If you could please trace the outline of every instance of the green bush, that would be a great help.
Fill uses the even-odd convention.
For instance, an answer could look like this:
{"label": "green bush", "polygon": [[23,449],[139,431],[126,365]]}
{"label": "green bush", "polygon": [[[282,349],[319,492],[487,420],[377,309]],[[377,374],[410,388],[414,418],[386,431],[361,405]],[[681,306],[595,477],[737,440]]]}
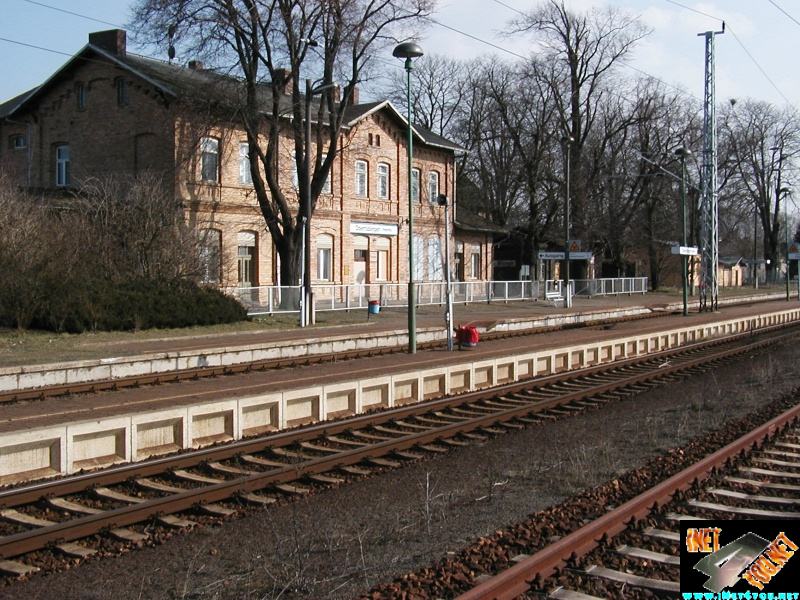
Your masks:
{"label": "green bush", "polygon": [[[31,320],[31,328],[63,332],[78,333],[85,331],[120,331],[159,328],[173,328],[230,323],[248,319],[246,310],[234,299],[214,289],[207,288],[186,280],[160,280],[140,279],[118,284],[102,280],[80,285],[75,282],[70,285],[63,284],[53,288],[54,292],[42,305]],[[0,323],[10,326],[17,326],[4,317],[0,306]]]}

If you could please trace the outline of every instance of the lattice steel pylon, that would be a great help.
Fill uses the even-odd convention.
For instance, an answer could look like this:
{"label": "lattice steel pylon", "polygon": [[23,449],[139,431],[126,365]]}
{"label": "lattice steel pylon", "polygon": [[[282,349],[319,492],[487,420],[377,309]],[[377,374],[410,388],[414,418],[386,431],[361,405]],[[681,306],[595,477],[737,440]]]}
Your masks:
{"label": "lattice steel pylon", "polygon": [[700,312],[718,310],[718,267],[719,261],[717,165],[716,119],[715,96],[714,40],[716,35],[724,33],[725,27],[723,22],[721,31],[708,31],[697,36],[705,36],[705,74],[703,152],[701,171],[701,203],[700,207],[701,231],[700,249],[701,253],[700,286]]}

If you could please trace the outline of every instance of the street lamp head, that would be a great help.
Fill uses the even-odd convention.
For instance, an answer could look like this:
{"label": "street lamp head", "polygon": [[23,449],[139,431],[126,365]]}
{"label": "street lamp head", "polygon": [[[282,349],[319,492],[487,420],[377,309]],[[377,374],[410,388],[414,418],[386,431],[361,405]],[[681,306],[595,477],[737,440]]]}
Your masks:
{"label": "street lamp head", "polygon": [[448,204],[448,198],[447,196],[443,194],[439,194],[436,199],[436,204],[440,206],[447,206]]}
{"label": "street lamp head", "polygon": [[692,152],[690,149],[683,147],[679,147],[681,148],[676,149],[674,153],[678,158],[684,159],[692,154]]}
{"label": "street lamp head", "polygon": [[792,192],[791,188],[785,187],[780,188],[778,192],[780,196],[781,195],[791,194]]}
{"label": "street lamp head", "polygon": [[393,56],[397,58],[412,59],[420,57],[424,55],[424,53],[421,48],[417,43],[410,41],[404,42],[396,46],[393,52]]}
{"label": "street lamp head", "polygon": [[316,86],[311,88],[310,93],[314,95],[319,94],[324,91],[338,87],[337,84],[332,82],[327,83],[323,82]]}

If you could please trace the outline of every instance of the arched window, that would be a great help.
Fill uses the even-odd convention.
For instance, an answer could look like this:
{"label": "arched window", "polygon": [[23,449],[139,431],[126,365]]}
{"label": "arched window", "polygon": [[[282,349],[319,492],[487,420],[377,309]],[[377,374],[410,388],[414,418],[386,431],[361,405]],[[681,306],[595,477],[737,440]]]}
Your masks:
{"label": "arched window", "polygon": [[205,137],[201,139],[201,181],[219,183],[219,140],[211,137]]}
{"label": "arched window", "polygon": [[428,177],[429,199],[429,203],[436,204],[439,193],[439,173],[435,171],[430,171]]}
{"label": "arched window", "polygon": [[378,198],[383,199],[388,199],[390,194],[390,166],[386,163],[378,163],[377,168],[377,190]]}
{"label": "arched window", "polygon": [[205,229],[200,231],[199,256],[200,279],[202,283],[219,284],[221,280],[221,231],[213,229]]}
{"label": "arched window", "polygon": [[240,231],[238,234],[238,250],[237,254],[238,266],[238,287],[243,288],[250,288],[258,285],[256,275],[256,256],[257,258],[256,245],[257,235],[255,231]]}
{"label": "arched window", "polygon": [[321,281],[332,281],[333,277],[333,237],[326,234],[321,234],[316,238],[317,252],[317,279]]}
{"label": "arched window", "polygon": [[367,197],[368,193],[368,179],[367,174],[368,166],[366,161],[358,160],[355,163],[355,192],[358,197]]}

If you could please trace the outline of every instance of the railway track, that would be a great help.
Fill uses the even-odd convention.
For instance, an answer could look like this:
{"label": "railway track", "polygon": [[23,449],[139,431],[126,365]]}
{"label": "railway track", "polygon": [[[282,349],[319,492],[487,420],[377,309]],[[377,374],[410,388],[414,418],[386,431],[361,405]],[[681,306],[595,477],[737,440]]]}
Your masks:
{"label": "railway track", "polygon": [[0,491],[0,551],[2,572],[14,578],[57,563],[55,556],[84,557],[113,544],[142,544],[167,530],[189,528],[199,520],[224,518],[248,504],[268,505],[287,495],[303,494],[411,461],[479,440],[577,412],[682,376],[797,334],[792,329],[699,344],[649,357],[596,368],[410,406],[339,422],[332,422],[267,437],[55,481]]}
{"label": "railway track", "polygon": [[[265,360],[217,366],[201,367],[135,376],[33,388],[4,392],[0,392],[0,404],[31,400],[43,400],[47,398],[76,394],[83,394],[200,379],[316,364],[328,363],[407,351],[407,345],[396,345],[368,349],[300,356],[274,360]],[[589,329],[601,329],[608,328],[618,323],[667,316],[673,313],[665,312],[653,312],[626,317],[605,319],[577,325],[558,325],[525,330],[501,331],[484,333],[482,337],[484,341],[505,339],[552,332],[570,328],[583,327]],[[445,341],[438,343],[420,343],[417,348],[421,350],[446,347]]]}
{"label": "railway track", "polygon": [[[610,600],[678,597],[681,592],[709,592],[701,587],[681,589],[680,564],[681,539],[680,524],[684,519],[797,521],[800,511],[800,390],[774,404],[769,415],[756,415],[734,421],[708,437],[658,458],[646,467],[537,515],[501,534],[421,572],[410,574],[376,591],[394,598],[403,594],[419,598],[456,597],[460,600],[528,598],[572,600]],[[759,592],[760,588],[739,582],[738,592]],[[567,523],[583,524],[569,532]],[[704,555],[694,555],[695,563]]]}

